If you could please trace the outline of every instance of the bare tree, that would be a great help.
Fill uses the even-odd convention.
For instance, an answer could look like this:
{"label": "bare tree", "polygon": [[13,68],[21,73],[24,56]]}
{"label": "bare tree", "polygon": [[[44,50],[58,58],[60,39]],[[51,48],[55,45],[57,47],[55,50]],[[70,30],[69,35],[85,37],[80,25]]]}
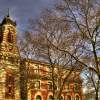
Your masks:
{"label": "bare tree", "polygon": [[[59,14],[62,17],[66,19],[66,21],[70,22],[71,27],[72,25],[72,30],[77,32],[79,34],[82,44],[78,43],[79,44],[75,44],[79,47],[79,53],[81,53],[81,56],[77,57],[79,56],[74,55],[67,50],[64,50],[65,52],[70,54],[76,60],[82,64],[85,68],[89,70],[89,73],[91,81],[95,90],[95,100],[99,100],[98,95],[100,84],[100,65],[99,61],[100,53],[99,55],[100,45],[100,1],[98,0],[86,0],[88,1],[82,0],[75,0],[71,1],[67,0],[62,0],[60,4],[56,6],[56,10]],[[92,78],[90,74],[90,73],[94,74]],[[60,47],[59,50],[62,50]],[[97,79],[94,78],[97,77]],[[74,49],[74,46],[73,47]]]}
{"label": "bare tree", "polygon": [[[76,75],[76,79],[79,77],[80,71],[76,71],[76,70],[80,70],[82,68],[78,67],[82,64],[79,62],[76,61],[78,60],[74,60],[70,54],[65,52],[65,50],[67,50],[74,55],[78,54],[77,53],[78,48],[71,48],[77,43],[75,42],[79,41],[77,33],[71,33],[70,30],[71,32],[70,28],[69,23],[65,22],[65,19],[64,19],[59,16],[54,12],[47,10],[42,16],[41,18],[36,21],[36,23],[32,23],[31,24],[34,33],[32,34],[31,35],[28,31],[25,36],[26,37],[26,42],[24,43],[28,44],[29,47],[25,46],[24,50],[29,51],[27,50],[31,47],[30,52],[30,54],[33,59],[38,58],[36,59],[41,60],[47,62],[49,65],[49,80],[53,81],[52,82],[52,89],[54,100],[58,100],[61,95],[64,87],[64,85],[66,82],[66,80],[69,80],[69,76],[73,74],[71,73],[75,74],[72,78]],[[60,50],[59,49],[59,48],[63,50],[62,51]],[[29,40],[28,42],[27,40],[28,38]],[[32,20],[30,21],[32,22]],[[35,33],[36,31],[36,35]]]}
{"label": "bare tree", "polygon": [[[61,93],[60,91],[59,93],[55,87],[55,78],[54,73],[55,65],[62,65],[64,69],[65,68],[67,68],[64,66],[70,66],[70,69],[72,69],[77,66],[78,66],[80,70],[80,66],[81,68],[89,70],[89,75],[91,72],[93,73],[95,77],[92,77],[90,78],[92,83],[95,90],[95,95],[96,93],[95,99],[98,100],[98,96],[100,80],[100,71],[99,67],[100,65],[99,61],[100,39],[100,28],[99,30],[100,22],[99,5],[100,5],[99,1],[95,0],[86,0],[88,1],[80,0],[75,0],[71,1],[67,0],[63,0],[59,3],[61,4],[56,5],[56,9],[53,9],[53,12],[47,11],[46,13],[46,17],[44,14],[35,24],[33,23],[30,25],[34,27],[34,32],[37,32],[36,36],[33,34],[34,39],[33,37],[31,44],[33,48],[32,57],[37,57],[42,60],[47,61],[51,66],[52,75],[53,85],[53,96],[58,98]],[[69,75],[67,72],[66,77],[63,76],[65,80]],[[58,90],[61,91],[63,87],[63,86],[61,83],[61,88]],[[65,72],[60,69],[61,73],[64,73]],[[97,77],[96,81],[95,78],[96,77]]]}

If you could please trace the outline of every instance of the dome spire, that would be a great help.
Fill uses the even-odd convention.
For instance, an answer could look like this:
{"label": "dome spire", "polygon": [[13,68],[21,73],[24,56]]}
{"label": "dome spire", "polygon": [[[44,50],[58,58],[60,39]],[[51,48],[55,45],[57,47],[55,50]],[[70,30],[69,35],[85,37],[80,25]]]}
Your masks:
{"label": "dome spire", "polygon": [[7,17],[11,16],[9,14],[9,9],[8,7],[7,13]]}
{"label": "dome spire", "polygon": [[10,16],[9,11],[9,7],[7,10],[7,14],[6,15],[0,24],[0,26],[4,25],[5,24],[10,24],[14,26],[16,26],[16,22],[11,19]]}

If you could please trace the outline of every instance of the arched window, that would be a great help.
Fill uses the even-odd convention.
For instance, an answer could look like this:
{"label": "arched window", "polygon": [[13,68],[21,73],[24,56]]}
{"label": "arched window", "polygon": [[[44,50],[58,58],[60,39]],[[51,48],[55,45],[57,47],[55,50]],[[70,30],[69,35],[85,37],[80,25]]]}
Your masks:
{"label": "arched window", "polygon": [[9,29],[8,37],[8,41],[9,43],[13,43],[13,33],[9,31],[11,30]]}
{"label": "arched window", "polygon": [[79,100],[79,96],[77,94],[75,97],[75,100]]}
{"label": "arched window", "polygon": [[42,100],[40,95],[37,95],[36,98],[36,100]]}
{"label": "arched window", "polygon": [[14,75],[12,74],[7,74],[6,77],[6,85],[5,83],[6,88],[5,97],[8,98],[12,98],[13,99],[15,94],[14,89]]}
{"label": "arched window", "polygon": [[49,100],[54,100],[53,96],[51,94],[49,97]]}
{"label": "arched window", "polygon": [[71,96],[69,94],[67,97],[67,100],[71,100]]}

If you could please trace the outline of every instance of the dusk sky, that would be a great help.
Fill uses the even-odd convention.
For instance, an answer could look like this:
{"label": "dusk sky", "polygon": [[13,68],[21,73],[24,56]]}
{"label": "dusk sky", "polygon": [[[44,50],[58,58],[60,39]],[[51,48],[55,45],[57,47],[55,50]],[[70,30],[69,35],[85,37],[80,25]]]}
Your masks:
{"label": "dusk sky", "polygon": [[42,11],[46,8],[50,8],[56,3],[54,2],[58,0],[0,0],[0,22],[7,13],[9,7],[9,10],[11,18],[13,18],[15,21],[16,19],[17,25],[18,30],[22,31],[28,26],[28,22],[30,18],[33,18],[34,19],[38,17]]}

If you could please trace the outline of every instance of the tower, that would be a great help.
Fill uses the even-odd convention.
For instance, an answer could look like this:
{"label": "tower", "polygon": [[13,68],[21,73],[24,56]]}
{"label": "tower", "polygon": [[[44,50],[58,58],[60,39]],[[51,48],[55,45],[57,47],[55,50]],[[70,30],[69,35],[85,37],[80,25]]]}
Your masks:
{"label": "tower", "polygon": [[16,45],[16,22],[15,22],[12,20],[11,19],[8,13],[7,17],[6,15],[0,25],[0,43],[1,49],[0,47],[0,52],[2,52],[2,51],[10,54],[13,53],[11,54],[17,53],[16,50],[17,50]]}
{"label": "tower", "polygon": [[17,74],[19,70],[19,56],[17,48],[16,39],[16,22],[11,19],[9,13],[8,11],[8,13],[4,18],[0,24],[0,100],[16,100],[18,99],[15,99],[19,97],[14,93],[16,92],[17,94],[18,88],[15,89],[16,85],[19,85],[16,82],[17,78],[16,78],[18,74]]}

